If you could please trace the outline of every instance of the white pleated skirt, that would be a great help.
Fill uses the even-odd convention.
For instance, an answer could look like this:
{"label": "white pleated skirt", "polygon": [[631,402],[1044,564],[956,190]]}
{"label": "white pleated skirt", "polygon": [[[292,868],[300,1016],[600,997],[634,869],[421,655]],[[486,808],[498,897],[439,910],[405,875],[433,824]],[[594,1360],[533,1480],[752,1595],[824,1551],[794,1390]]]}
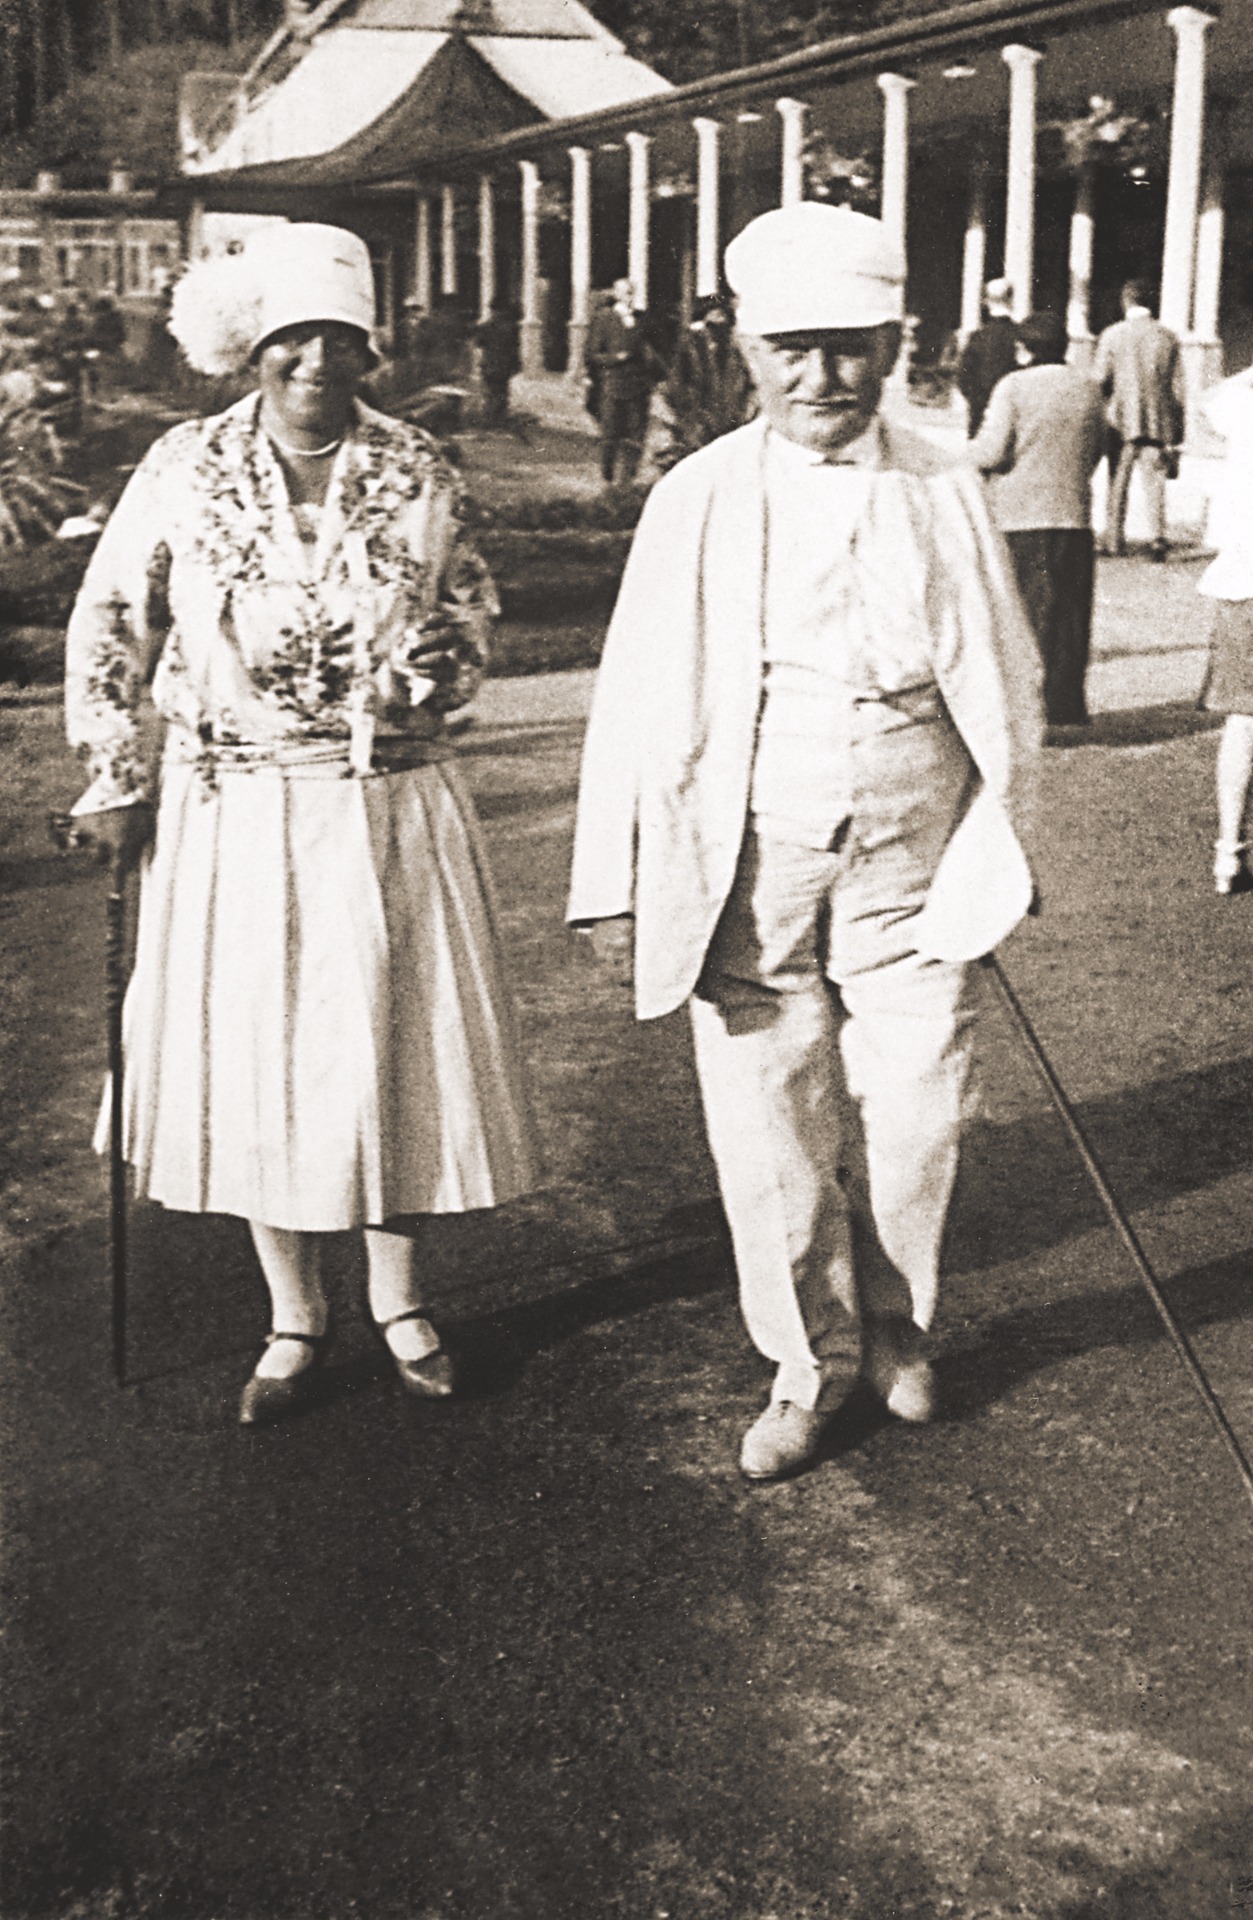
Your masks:
{"label": "white pleated skirt", "polygon": [[292,1230],[335,1231],[412,1215],[492,1207],[529,1190],[538,1180],[538,1154],[494,917],[491,885],[473,811],[455,768],[446,763],[362,779],[306,768],[223,771],[212,793],[191,767],[166,762],[154,849],[142,879],[135,965],[125,1007],[125,1150],[139,1195],[182,1211],[225,1213]]}

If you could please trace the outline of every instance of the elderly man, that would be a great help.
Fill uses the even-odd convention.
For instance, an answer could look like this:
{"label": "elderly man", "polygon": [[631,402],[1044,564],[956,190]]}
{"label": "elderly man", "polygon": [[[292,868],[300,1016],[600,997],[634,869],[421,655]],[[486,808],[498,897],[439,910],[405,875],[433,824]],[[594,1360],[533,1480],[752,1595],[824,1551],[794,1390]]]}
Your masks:
{"label": "elderly man", "polygon": [[1168,552],[1165,483],[1177,470],[1178,448],[1184,433],[1183,375],[1177,335],[1152,316],[1143,282],[1134,279],[1123,286],[1120,298],[1123,318],[1100,333],[1092,373],[1107,401],[1107,419],[1121,451],[1112,472],[1106,519],[1105,550],[1117,556],[1125,551],[1125,525],[1131,477],[1137,466],[1142,474],[1150,522],[1150,558],[1160,563]]}
{"label": "elderly man", "polygon": [[922,1341],[936,1308],[940,1243],[953,1182],[971,1038],[965,963],[991,948],[1028,909],[1032,880],[1016,834],[1042,734],[1035,649],[978,478],[880,417],[880,392],[899,348],[904,264],[878,221],[808,202],[755,219],[726,253],[740,341],[760,398],[760,417],[681,462],[652,492],[641,521],[605,648],[585,749],[569,914],[605,961],[634,972],[638,1016],[661,1016],[690,998],[701,1091],[751,1338],[776,1369],[770,1403],[744,1436],[740,1467],[754,1481],[781,1477],[813,1458],[826,1422],[862,1374],[899,1418],[929,1418],[934,1391]]}

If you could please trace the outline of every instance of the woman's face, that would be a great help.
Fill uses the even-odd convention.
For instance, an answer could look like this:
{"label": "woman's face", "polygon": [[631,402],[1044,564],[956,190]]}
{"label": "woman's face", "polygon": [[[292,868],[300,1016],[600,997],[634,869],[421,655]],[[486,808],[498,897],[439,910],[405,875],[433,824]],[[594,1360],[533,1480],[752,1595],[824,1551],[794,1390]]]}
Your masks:
{"label": "woman's face", "polygon": [[356,390],[371,361],[367,337],[356,327],[333,321],[309,321],[283,329],[266,340],[258,352],[257,361],[264,417],[282,435],[322,442],[343,432],[351,418]]}

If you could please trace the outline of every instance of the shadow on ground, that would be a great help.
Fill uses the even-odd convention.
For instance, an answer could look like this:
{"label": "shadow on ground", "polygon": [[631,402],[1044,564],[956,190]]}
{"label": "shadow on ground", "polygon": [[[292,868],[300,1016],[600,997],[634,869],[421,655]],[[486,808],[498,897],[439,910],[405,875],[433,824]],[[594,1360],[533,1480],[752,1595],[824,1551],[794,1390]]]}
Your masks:
{"label": "shadow on ground", "polygon": [[1094,714],[1088,725],[1083,727],[1061,726],[1048,728],[1047,744],[1052,748],[1073,749],[1083,747],[1128,748],[1159,744],[1182,737],[1213,731],[1221,725],[1221,716],[1202,710],[1193,701],[1108,711]]}

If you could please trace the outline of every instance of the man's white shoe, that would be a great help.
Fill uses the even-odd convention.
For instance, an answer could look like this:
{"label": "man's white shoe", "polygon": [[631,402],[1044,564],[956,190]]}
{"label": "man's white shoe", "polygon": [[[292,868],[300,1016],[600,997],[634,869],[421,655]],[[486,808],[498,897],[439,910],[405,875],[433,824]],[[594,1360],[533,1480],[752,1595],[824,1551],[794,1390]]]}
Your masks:
{"label": "man's white shoe", "polygon": [[864,1329],[863,1376],[876,1394],[895,1417],[912,1424],[925,1424],[934,1417],[936,1402],[935,1373],[930,1363],[918,1355],[919,1336],[911,1323],[893,1315],[867,1321]]}
{"label": "man's white shoe", "polygon": [[913,1424],[925,1424],[934,1417],[936,1396],[933,1367],[925,1359],[900,1366],[883,1398],[888,1411],[901,1420]]}
{"label": "man's white shoe", "polygon": [[778,1479],[796,1472],[814,1458],[824,1429],[831,1416],[830,1412],[805,1409],[790,1401],[780,1400],[771,1402],[743,1436],[739,1467],[746,1478],[758,1481]]}

